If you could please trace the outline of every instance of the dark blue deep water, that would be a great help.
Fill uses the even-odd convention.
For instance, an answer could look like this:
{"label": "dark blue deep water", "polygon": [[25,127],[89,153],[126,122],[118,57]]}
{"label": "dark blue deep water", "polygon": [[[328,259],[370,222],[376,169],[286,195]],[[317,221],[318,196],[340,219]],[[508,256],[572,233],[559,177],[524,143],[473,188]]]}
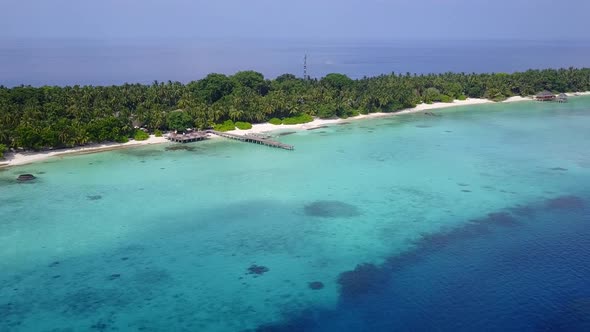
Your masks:
{"label": "dark blue deep water", "polygon": [[344,73],[355,78],[391,73],[472,72],[510,72],[530,69],[590,66],[590,43],[581,41],[444,41],[440,40],[404,41],[320,41],[258,40],[246,41],[224,40],[128,40],[111,41],[93,40],[45,40],[0,40],[0,85],[12,86],[21,84],[42,85],[71,85],[78,84],[105,85],[126,83],[150,83],[156,80],[186,82],[199,79],[212,72],[230,74],[242,70],[256,70],[272,78],[284,73],[303,75],[303,54],[308,54],[309,76],[320,77],[332,72]]}
{"label": "dark blue deep water", "polygon": [[447,232],[426,235],[416,242],[414,250],[387,259],[382,265],[361,264],[354,270],[340,274],[340,302],[335,310],[316,310],[312,308],[303,312],[287,313],[283,322],[261,326],[257,331],[541,331],[590,331],[590,208],[587,196],[559,196],[525,206],[517,206],[494,212]]}

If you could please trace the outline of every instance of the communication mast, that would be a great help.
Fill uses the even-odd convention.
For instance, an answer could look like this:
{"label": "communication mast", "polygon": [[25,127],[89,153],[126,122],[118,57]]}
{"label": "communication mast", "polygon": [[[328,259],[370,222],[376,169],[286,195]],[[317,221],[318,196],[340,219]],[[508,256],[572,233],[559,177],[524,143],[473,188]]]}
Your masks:
{"label": "communication mast", "polygon": [[303,72],[303,79],[307,80],[308,78],[309,80],[309,77],[307,73],[307,55],[306,53],[304,57]]}

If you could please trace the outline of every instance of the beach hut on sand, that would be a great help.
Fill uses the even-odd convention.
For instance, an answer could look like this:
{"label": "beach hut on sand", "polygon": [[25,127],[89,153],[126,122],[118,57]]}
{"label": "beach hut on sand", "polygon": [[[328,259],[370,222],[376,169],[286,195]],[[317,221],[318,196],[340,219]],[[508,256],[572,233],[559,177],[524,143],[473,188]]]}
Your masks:
{"label": "beach hut on sand", "polygon": [[566,94],[564,93],[562,93],[558,95],[556,99],[558,102],[563,103],[567,102],[568,98]]}
{"label": "beach hut on sand", "polygon": [[556,98],[554,94],[549,91],[546,90],[539,93],[535,96],[535,100],[540,101],[552,101]]}

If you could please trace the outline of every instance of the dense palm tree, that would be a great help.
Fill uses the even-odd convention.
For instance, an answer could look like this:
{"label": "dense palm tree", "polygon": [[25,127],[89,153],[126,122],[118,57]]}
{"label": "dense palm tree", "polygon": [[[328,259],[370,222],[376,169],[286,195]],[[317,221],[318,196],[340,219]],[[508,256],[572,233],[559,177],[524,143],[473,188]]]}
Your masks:
{"label": "dense palm tree", "polygon": [[530,95],[543,90],[558,92],[590,90],[590,69],[567,69],[529,70],[525,72],[509,74],[498,73],[486,74],[445,73],[424,75],[392,74],[354,80],[340,74],[330,74],[321,79],[300,79],[290,74],[282,75],[273,80],[265,80],[261,74],[249,71],[230,76],[211,74],[201,80],[184,84],[177,82],[154,82],[150,85],[126,84],[119,86],[77,86],[59,87],[47,86],[36,88],[28,86],[9,88],[0,86],[0,144],[30,149],[79,145],[106,140],[123,141],[134,134],[134,125],[143,126],[153,131],[167,129],[167,115],[174,110],[183,109],[197,128],[204,128],[227,120],[261,122],[274,118],[296,117],[302,114],[345,117],[353,114],[383,111],[389,112],[414,106],[420,102],[438,100],[447,101],[468,97],[477,98],[486,97],[499,100],[515,95]]}

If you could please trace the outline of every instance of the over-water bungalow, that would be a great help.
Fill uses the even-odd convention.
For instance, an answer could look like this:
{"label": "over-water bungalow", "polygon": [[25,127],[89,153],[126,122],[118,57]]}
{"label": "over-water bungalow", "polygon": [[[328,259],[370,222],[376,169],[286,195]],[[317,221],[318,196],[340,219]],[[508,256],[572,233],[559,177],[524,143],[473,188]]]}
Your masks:
{"label": "over-water bungalow", "polygon": [[564,103],[568,101],[568,98],[566,94],[564,93],[562,93],[557,96],[556,100],[561,103]]}
{"label": "over-water bungalow", "polygon": [[552,93],[549,91],[546,90],[539,93],[535,96],[535,100],[540,101],[551,101],[555,100],[556,96]]}

